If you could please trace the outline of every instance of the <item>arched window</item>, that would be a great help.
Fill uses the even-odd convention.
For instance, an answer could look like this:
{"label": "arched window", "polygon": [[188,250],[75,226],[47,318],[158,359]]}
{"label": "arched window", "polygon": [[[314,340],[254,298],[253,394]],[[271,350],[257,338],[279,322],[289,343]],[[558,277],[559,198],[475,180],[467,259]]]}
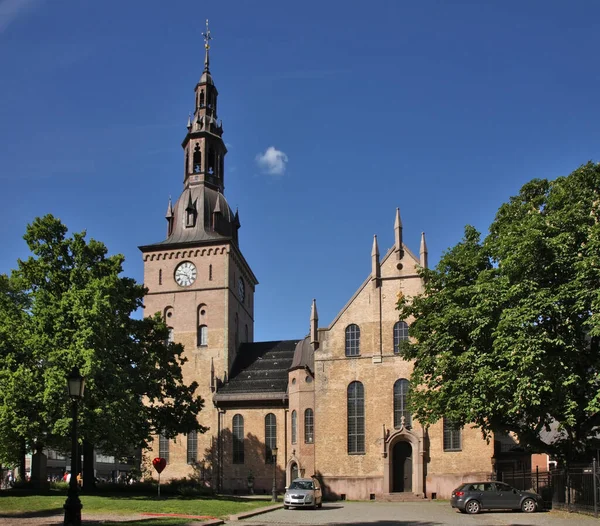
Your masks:
{"label": "arched window", "polygon": [[270,464],[274,463],[273,448],[276,447],[277,439],[276,418],[274,414],[270,413],[265,416],[265,455],[266,463]]}
{"label": "arched window", "polygon": [[194,430],[188,433],[187,438],[187,464],[194,464],[197,459],[197,431]]}
{"label": "arched window", "polygon": [[168,464],[169,460],[169,439],[167,438],[161,433],[159,436],[159,452],[158,456],[165,459]]}
{"label": "arched window", "polygon": [[204,107],[205,97],[204,90],[201,90],[200,95],[200,107]]}
{"label": "arched window", "polygon": [[365,421],[364,398],[364,388],[361,382],[355,381],[349,384],[347,391],[347,408],[348,438],[348,454],[363,454],[365,451]]}
{"label": "arched window", "polygon": [[346,327],[345,334],[345,352],[346,356],[358,356],[360,353],[360,328],[355,324],[351,324]]}
{"label": "arched window", "polygon": [[200,173],[202,170],[202,155],[199,144],[196,144],[194,149],[193,158],[193,172],[196,173]]}
{"label": "arched window", "polygon": [[310,444],[314,442],[314,414],[312,408],[306,408],[304,415],[304,438],[305,442]]}
{"label": "arched window", "polygon": [[[411,383],[406,379],[398,379],[394,385],[394,427],[399,428],[403,425],[408,428],[410,428],[412,424],[411,419],[411,415],[407,407],[407,400]],[[402,419],[404,416],[404,423]]]}
{"label": "arched window", "polygon": [[208,346],[208,329],[206,321],[206,304],[200,304],[197,309],[197,346]]}
{"label": "arched window", "polygon": [[158,276],[159,285],[162,285],[162,269],[159,269],[159,278]]}
{"label": "arched window", "polygon": [[236,414],[233,418],[232,428],[233,432],[233,464],[244,464],[244,420],[242,415]]}
{"label": "arched window", "polygon": [[408,324],[403,321],[399,321],[395,323],[393,331],[394,349],[394,353],[399,353],[399,348],[400,342],[408,340],[409,336],[408,335]]}
{"label": "arched window", "polygon": [[444,451],[459,451],[462,449],[462,445],[461,428],[451,420],[444,418],[443,421],[443,447]]}
{"label": "arched window", "polygon": [[185,165],[184,169],[186,175],[187,174],[189,173],[189,149],[186,153],[185,161]]}
{"label": "arched window", "polygon": [[297,443],[297,414],[296,410],[293,410],[291,416],[291,441],[292,445]]}
{"label": "arched window", "polygon": [[174,331],[172,327],[168,327],[168,329],[167,344],[175,342],[174,341]]}
{"label": "arched window", "polygon": [[213,277],[212,273],[213,271],[212,264],[210,264],[209,267],[209,281],[212,281]]}
{"label": "arched window", "polygon": [[210,175],[214,174],[215,168],[214,170],[215,162],[215,155],[214,151],[211,147],[209,150],[207,161],[208,161],[208,168],[207,170]]}

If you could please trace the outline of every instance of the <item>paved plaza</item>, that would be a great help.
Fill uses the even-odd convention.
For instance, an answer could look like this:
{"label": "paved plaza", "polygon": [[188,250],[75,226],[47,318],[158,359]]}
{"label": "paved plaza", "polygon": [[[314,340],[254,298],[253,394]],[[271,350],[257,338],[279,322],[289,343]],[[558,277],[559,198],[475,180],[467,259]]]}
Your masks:
{"label": "paved plaza", "polygon": [[572,526],[576,524],[593,526],[599,524],[598,520],[585,515],[562,512],[545,512],[530,514],[515,512],[486,512],[473,516],[462,514],[451,508],[449,502],[436,502],[427,501],[414,503],[354,502],[324,503],[323,508],[319,510],[287,510],[279,509],[238,522],[228,522],[227,524],[240,526],[277,525],[327,525],[348,524],[382,526],[543,526]]}

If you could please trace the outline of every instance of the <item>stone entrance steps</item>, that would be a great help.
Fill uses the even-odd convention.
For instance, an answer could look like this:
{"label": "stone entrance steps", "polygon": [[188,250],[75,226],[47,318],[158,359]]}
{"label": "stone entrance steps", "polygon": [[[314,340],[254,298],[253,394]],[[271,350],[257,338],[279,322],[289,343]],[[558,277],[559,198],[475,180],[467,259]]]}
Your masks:
{"label": "stone entrance steps", "polygon": [[400,492],[394,493],[384,493],[379,500],[387,502],[421,502],[428,499],[425,498],[424,494],[420,493]]}

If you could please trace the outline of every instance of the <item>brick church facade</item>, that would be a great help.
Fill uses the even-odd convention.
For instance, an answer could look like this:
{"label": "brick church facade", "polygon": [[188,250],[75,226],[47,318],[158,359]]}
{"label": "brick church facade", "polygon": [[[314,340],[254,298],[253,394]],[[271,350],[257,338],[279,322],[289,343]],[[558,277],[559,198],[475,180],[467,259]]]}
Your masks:
{"label": "brick church facade", "polygon": [[376,499],[394,493],[447,497],[462,479],[490,477],[494,469],[494,445],[483,440],[479,431],[471,428],[458,429],[445,420],[426,428],[413,419],[405,407],[412,365],[396,353],[398,342],[408,337],[409,320],[399,320],[396,305],[399,294],[415,295],[423,289],[416,267],[427,266],[427,247],[422,234],[418,257],[404,244],[399,210],[394,214],[395,245],[382,255],[374,238],[369,275],[329,326],[320,326],[315,300],[310,310],[310,333],[304,338],[270,342],[254,342],[254,297],[258,281],[238,246],[239,214],[232,211],[224,196],[226,146],[222,139],[223,127],[217,116],[218,93],[209,68],[209,34],[206,30],[205,68],[195,89],[195,112],[188,122],[183,148],[184,159],[183,190],[174,205],[169,201],[167,212],[167,237],[163,241],[141,247],[144,264],[144,283],[149,291],[145,299],[145,315],[163,314],[174,340],[184,345],[187,361],[183,367],[184,379],[199,382],[198,392],[206,402],[197,420],[210,430],[169,440],[157,436],[147,457],[164,456],[169,460],[162,480],[196,475],[221,492],[247,493],[250,480],[256,493],[270,493],[274,477],[279,492],[296,476],[318,476],[330,497],[353,499]]}

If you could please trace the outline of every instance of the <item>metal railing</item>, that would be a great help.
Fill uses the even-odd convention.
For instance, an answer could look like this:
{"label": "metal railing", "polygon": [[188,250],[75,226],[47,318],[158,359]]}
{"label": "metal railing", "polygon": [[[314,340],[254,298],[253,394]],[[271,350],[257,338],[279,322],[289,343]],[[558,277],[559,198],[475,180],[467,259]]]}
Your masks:
{"label": "metal railing", "polygon": [[569,511],[579,511],[593,514],[597,518],[600,505],[600,469],[595,459],[591,465],[574,465],[564,468],[547,471],[541,471],[536,467],[536,471],[506,471],[499,474],[498,479],[509,484],[517,489],[534,491],[541,495],[547,508],[562,509]]}

